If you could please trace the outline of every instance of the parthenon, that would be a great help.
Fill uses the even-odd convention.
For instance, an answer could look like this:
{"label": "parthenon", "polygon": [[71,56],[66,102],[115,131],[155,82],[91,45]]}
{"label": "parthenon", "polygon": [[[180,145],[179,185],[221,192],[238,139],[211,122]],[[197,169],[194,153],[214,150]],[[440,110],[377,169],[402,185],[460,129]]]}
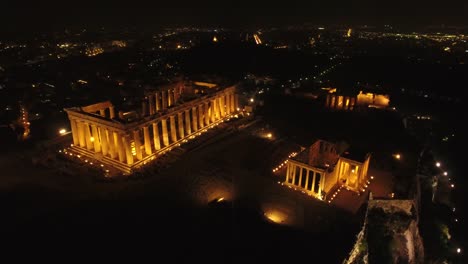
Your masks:
{"label": "parthenon", "polygon": [[129,173],[133,170],[155,159],[161,154],[190,139],[209,128],[213,127],[234,115],[237,110],[238,101],[235,86],[223,88],[213,85],[207,86],[202,89],[195,89],[189,84],[181,82],[158,89],[146,92],[141,104],[141,109],[136,109],[129,111],[119,110],[109,101],[102,102],[86,106],[63,109],[67,112],[71,126],[73,142],[72,149],[81,155],[99,160],[103,163],[110,165],[125,173]]}

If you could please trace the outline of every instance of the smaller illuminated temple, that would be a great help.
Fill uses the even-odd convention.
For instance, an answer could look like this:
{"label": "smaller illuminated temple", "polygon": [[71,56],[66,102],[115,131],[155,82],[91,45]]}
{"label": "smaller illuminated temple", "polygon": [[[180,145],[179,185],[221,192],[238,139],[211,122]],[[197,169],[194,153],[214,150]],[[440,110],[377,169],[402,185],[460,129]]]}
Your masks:
{"label": "smaller illuminated temple", "polygon": [[325,107],[335,110],[339,110],[350,111],[354,110],[358,108],[385,108],[389,106],[390,100],[389,95],[372,93],[373,92],[363,92],[361,89],[357,95],[356,92],[350,92],[346,93],[345,91],[338,93],[336,88],[322,88],[322,90],[328,91],[325,98]]}
{"label": "smaller illuminated temple", "polygon": [[284,183],[289,186],[301,189],[321,200],[325,199],[327,193],[340,186],[359,192],[367,182],[367,173],[371,155],[351,148],[345,143],[333,143],[322,140],[318,140],[309,147],[305,149],[296,156],[288,159],[286,176]]}

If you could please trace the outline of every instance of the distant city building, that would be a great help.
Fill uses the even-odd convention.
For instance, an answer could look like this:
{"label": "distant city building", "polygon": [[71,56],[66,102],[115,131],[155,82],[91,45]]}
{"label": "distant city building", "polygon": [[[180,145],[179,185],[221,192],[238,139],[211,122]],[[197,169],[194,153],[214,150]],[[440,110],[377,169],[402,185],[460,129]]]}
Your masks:
{"label": "distant city building", "polygon": [[284,183],[295,188],[299,188],[305,191],[309,194],[321,200],[325,200],[327,194],[341,186],[354,191],[359,192],[363,191],[368,179],[367,175],[371,154],[348,148],[348,144],[342,143],[336,144],[322,140],[318,140],[309,147],[305,149],[296,156],[289,158],[287,164],[287,170]]}
{"label": "distant city building", "polygon": [[179,82],[147,93],[141,101],[141,109],[126,109],[123,105],[121,111],[109,101],[81,107],[64,108],[67,113],[71,124],[73,142],[71,150],[82,156],[91,158],[112,166],[123,172],[128,173],[138,168],[184,142],[228,119],[236,113],[238,101],[235,86],[223,88],[213,84],[201,83],[209,90],[202,93],[196,94],[190,84]]}

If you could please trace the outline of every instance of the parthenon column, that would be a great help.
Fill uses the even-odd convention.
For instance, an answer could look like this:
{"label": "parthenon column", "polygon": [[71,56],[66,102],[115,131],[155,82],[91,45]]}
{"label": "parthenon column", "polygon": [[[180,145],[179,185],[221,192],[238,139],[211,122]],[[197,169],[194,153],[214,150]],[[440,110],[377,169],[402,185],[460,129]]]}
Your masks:
{"label": "parthenon column", "polygon": [[79,138],[77,125],[75,119],[70,118],[70,123],[72,132],[73,144],[76,146],[78,146],[79,142]]}
{"label": "parthenon column", "polygon": [[133,131],[134,141],[135,146],[136,156],[138,160],[142,160],[142,153],[141,146],[140,133],[140,129],[138,129]]}
{"label": "parthenon column", "polygon": [[179,89],[180,88],[176,87],[174,89],[174,105],[178,100],[180,95],[179,93]]}
{"label": "parthenon column", "polygon": [[94,150],[95,152],[99,152],[101,151],[100,140],[97,128],[95,124],[93,124],[91,125],[92,129],[92,135],[94,146]]}
{"label": "parthenon column", "polygon": [[168,89],[170,90],[167,90],[168,98],[168,105],[169,107],[173,105],[174,105],[174,93],[172,89]]}
{"label": "parthenon column", "polygon": [[167,128],[167,119],[162,119],[161,121],[162,129],[163,143],[165,147],[169,146],[169,140]]}
{"label": "parthenon column", "polygon": [[190,135],[192,133],[191,130],[191,126],[190,113],[190,109],[186,109],[188,110],[185,110],[185,121],[186,129],[185,127],[187,135]]}
{"label": "parthenon column", "polygon": [[125,150],[127,164],[130,165],[132,165],[134,162],[132,153],[130,145],[130,136],[127,135],[122,137],[122,143]]}
{"label": "parthenon column", "polygon": [[199,126],[201,130],[205,125],[204,124],[204,104],[200,104],[198,107],[199,120],[198,120],[199,122]]}
{"label": "parthenon column", "polygon": [[161,147],[159,133],[158,123],[156,122],[152,124],[153,126],[153,138],[155,150],[157,151],[161,149]]}
{"label": "parthenon column", "polygon": [[303,177],[302,173],[303,171],[302,167],[298,167],[299,169],[299,180],[297,185],[300,187],[302,182],[302,177]]}
{"label": "parthenon column", "polygon": [[125,162],[126,158],[126,154],[125,145],[123,139],[123,135],[113,132],[114,139],[116,143],[115,146],[116,150],[117,149],[119,160],[121,162]]}
{"label": "parthenon column", "polygon": [[114,132],[110,130],[106,129],[105,129],[107,134],[109,145],[109,152],[110,156],[112,159],[116,158],[117,149],[115,145],[116,145],[116,141],[114,136]]}
{"label": "parthenon column", "polygon": [[78,132],[79,145],[83,148],[86,147],[85,135],[84,124],[83,122],[76,120],[76,121]]}
{"label": "parthenon column", "polygon": [[231,112],[235,112],[237,111],[236,98],[235,94],[231,93],[230,100],[230,102]]}
{"label": "parthenon column", "polygon": [[176,128],[175,121],[175,115],[171,115],[170,118],[170,125],[171,139],[172,143],[176,142],[177,140]]}
{"label": "parthenon column", "polygon": [[154,115],[155,112],[154,97],[153,95],[150,95],[148,99],[149,99],[149,113],[150,115]]}
{"label": "parthenon column", "polygon": [[161,110],[161,100],[160,102],[161,98],[160,93],[158,90],[155,94],[155,98],[156,110],[157,111]]}
{"label": "parthenon column", "polygon": [[92,137],[89,129],[89,124],[85,123],[82,124],[84,124],[83,128],[84,126],[85,134],[85,138],[87,149],[90,150],[93,148],[93,144],[91,138]]}
{"label": "parthenon column", "polygon": [[226,114],[229,115],[231,114],[231,95],[227,93],[225,98],[224,99],[224,103],[226,111]]}
{"label": "parthenon column", "polygon": [[220,116],[223,117],[225,116],[225,104],[224,106],[225,98],[225,94],[222,94],[220,98],[219,97],[220,112]]}
{"label": "parthenon column", "polygon": [[168,100],[166,91],[161,91],[162,103],[162,108],[163,110],[167,108],[168,105],[167,100]]}
{"label": "parthenon column", "polygon": [[210,124],[210,110],[209,112],[210,107],[208,102],[205,102],[204,116],[205,118],[205,124],[208,125]]}
{"label": "parthenon column", "polygon": [[193,130],[195,133],[198,129],[198,125],[197,112],[197,107],[192,107],[192,124]]}
{"label": "parthenon column", "polygon": [[288,183],[288,181],[290,170],[290,164],[288,161],[287,165],[286,176],[285,182]]}
{"label": "parthenon column", "polygon": [[216,98],[211,101],[211,121],[214,122],[218,120],[219,114],[218,99]]}
{"label": "parthenon column", "polygon": [[111,119],[115,118],[115,111],[114,106],[110,106],[109,108],[110,116]]}
{"label": "parthenon column", "polygon": [[184,127],[183,116],[183,112],[179,112],[178,115],[178,127],[179,135],[180,139],[184,138]]}
{"label": "parthenon column", "polygon": [[152,153],[151,142],[150,137],[149,128],[148,126],[144,126],[143,129],[144,135],[144,139],[145,151],[147,155],[151,155]]}
{"label": "parthenon column", "polygon": [[97,129],[99,129],[100,139],[102,149],[102,153],[105,157],[108,153],[108,140],[106,131],[105,131],[106,129],[101,126]]}

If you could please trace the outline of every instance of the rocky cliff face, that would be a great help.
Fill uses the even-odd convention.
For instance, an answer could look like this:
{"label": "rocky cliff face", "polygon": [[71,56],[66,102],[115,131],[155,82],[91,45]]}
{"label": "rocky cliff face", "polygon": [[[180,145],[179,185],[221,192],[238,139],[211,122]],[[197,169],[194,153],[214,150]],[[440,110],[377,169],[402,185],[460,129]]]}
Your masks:
{"label": "rocky cliff face", "polygon": [[404,263],[423,263],[424,259],[424,250],[422,240],[419,234],[417,213],[413,200],[369,200],[366,217],[363,228],[358,236],[357,241],[349,257],[345,262],[346,264],[359,263],[374,263],[383,264],[387,263],[391,264]]}

